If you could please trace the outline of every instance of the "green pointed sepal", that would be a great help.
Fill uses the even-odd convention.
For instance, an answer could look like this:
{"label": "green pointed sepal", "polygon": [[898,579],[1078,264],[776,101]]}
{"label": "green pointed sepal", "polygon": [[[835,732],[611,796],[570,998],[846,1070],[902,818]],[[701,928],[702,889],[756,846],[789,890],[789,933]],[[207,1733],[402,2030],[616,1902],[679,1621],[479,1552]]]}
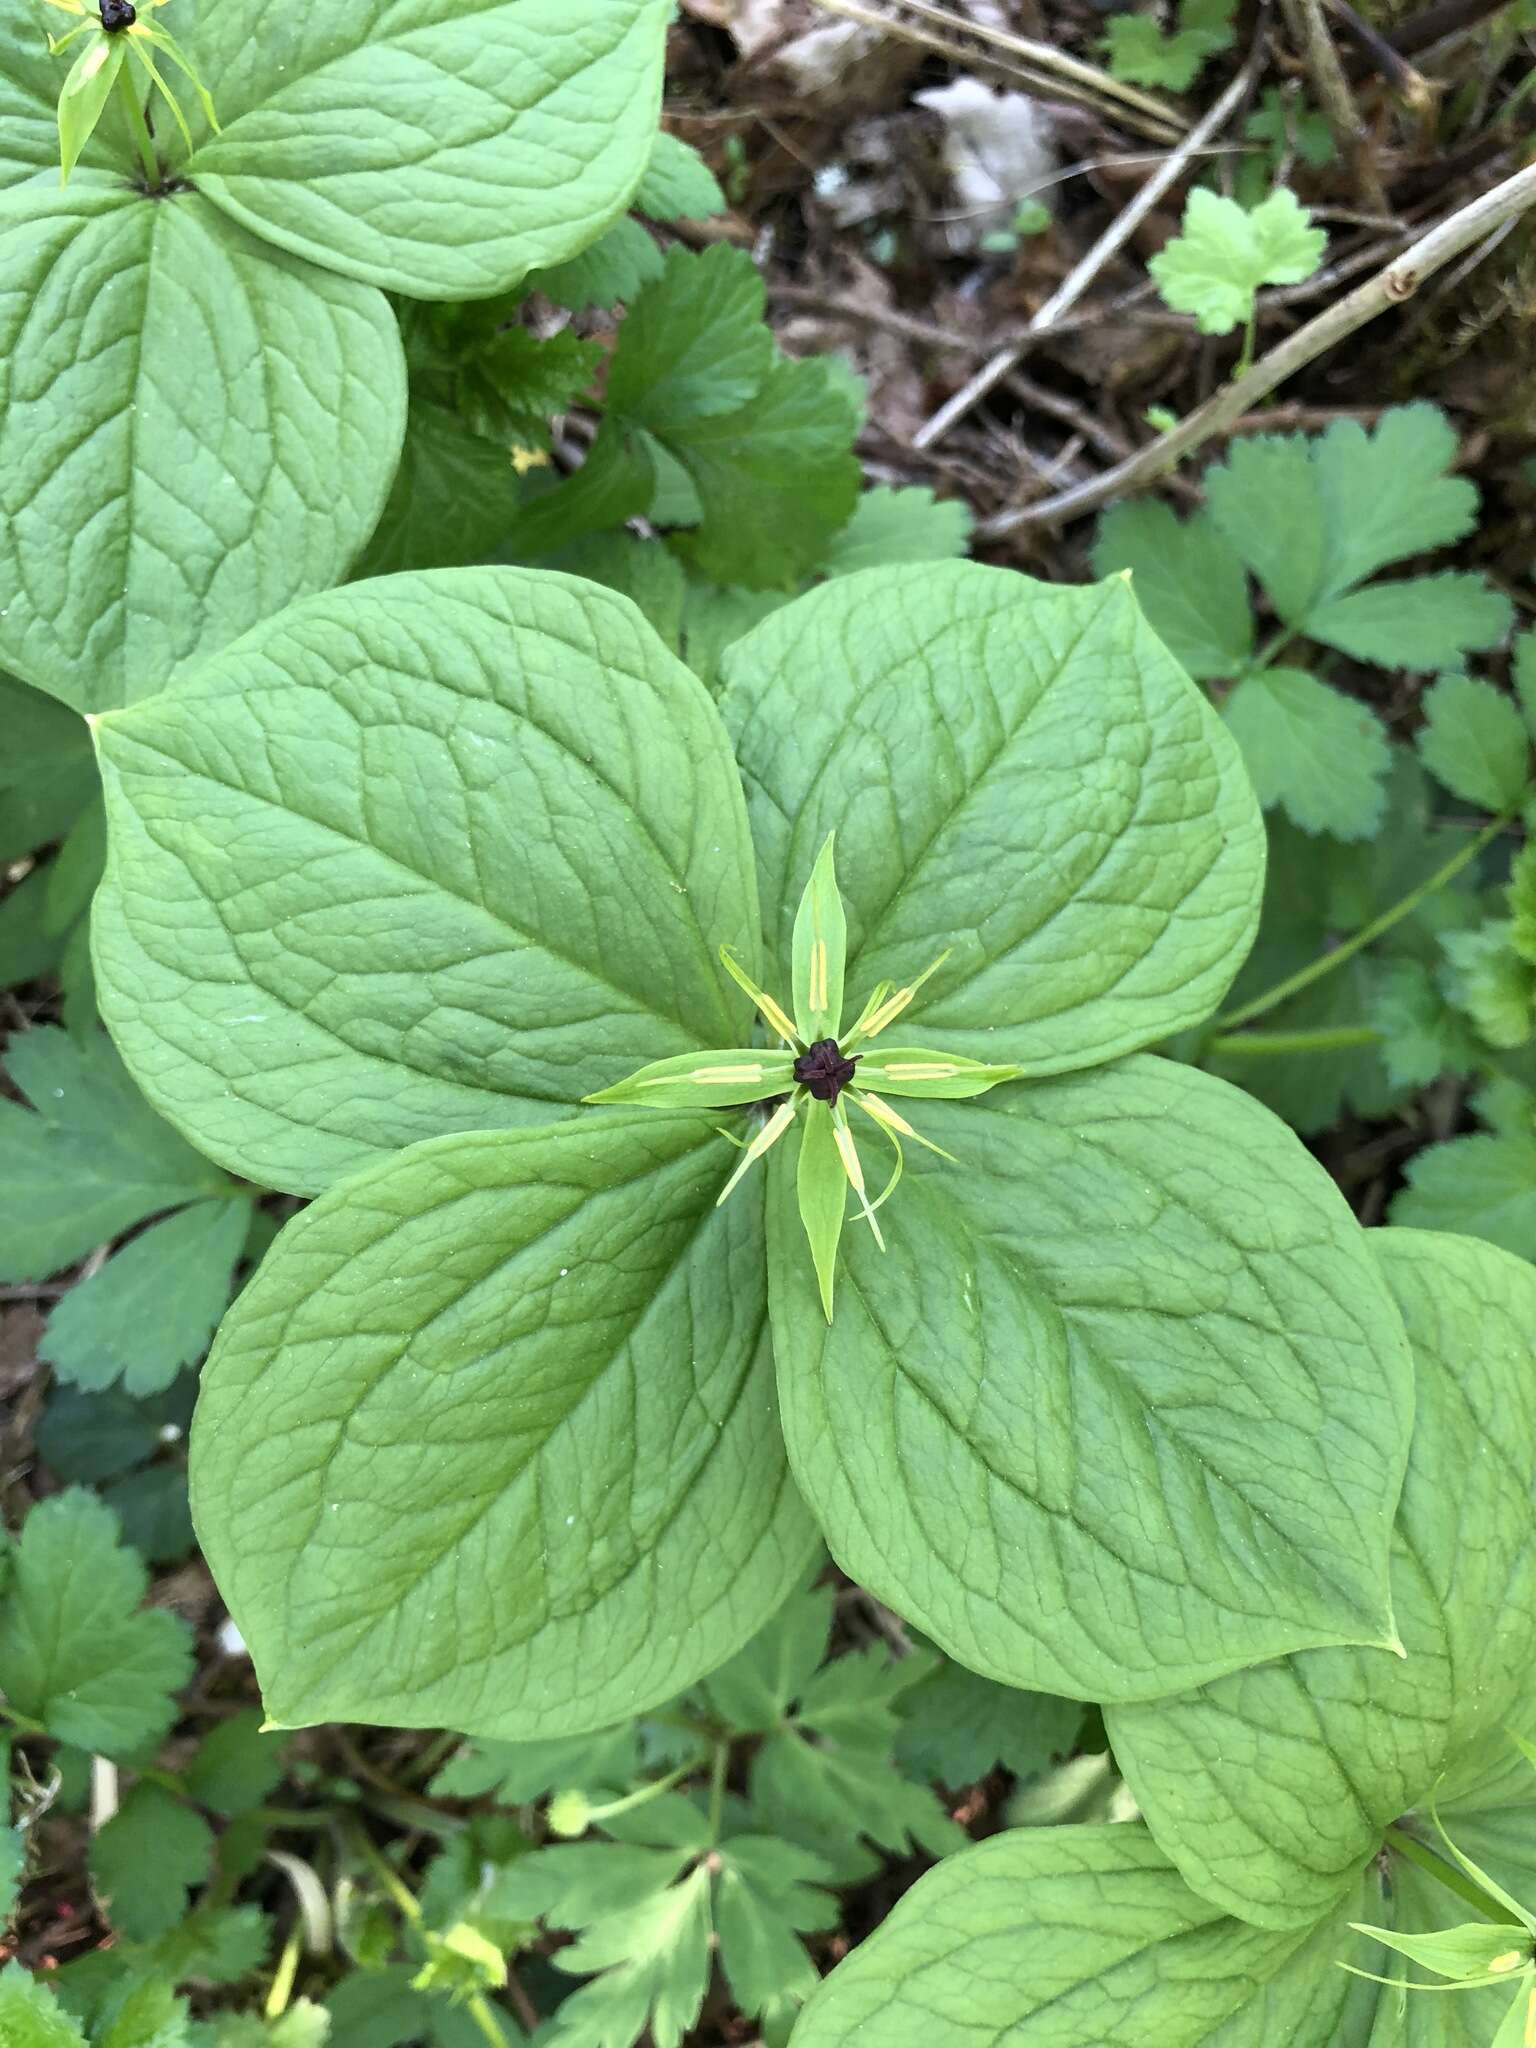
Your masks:
{"label": "green pointed sepal", "polygon": [[859,1089],[900,1096],[957,1099],[979,1096],[998,1084],[1019,1078],[1019,1067],[979,1062],[948,1053],[905,1047],[883,1048],[860,1056],[855,1086]]}
{"label": "green pointed sepal", "polygon": [[582,1099],[589,1104],[619,1104],[669,1108],[715,1109],[749,1104],[793,1089],[793,1054],[769,1052],[761,1048],[737,1048],[678,1056],[650,1064],[619,1083]]}

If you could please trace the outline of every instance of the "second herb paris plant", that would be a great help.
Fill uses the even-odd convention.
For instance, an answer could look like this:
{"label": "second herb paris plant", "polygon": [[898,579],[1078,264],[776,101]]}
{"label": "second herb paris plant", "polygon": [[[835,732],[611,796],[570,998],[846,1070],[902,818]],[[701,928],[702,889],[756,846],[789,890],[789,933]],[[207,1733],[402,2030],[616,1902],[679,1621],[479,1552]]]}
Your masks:
{"label": "second herb paris plant", "polygon": [[[226,1166],[317,1200],[291,1224],[227,1320],[206,1372],[192,1459],[200,1534],[280,1722],[351,1716],[527,1738],[609,1723],[719,1665],[787,1596],[820,1530],[847,1569],[966,1664],[1009,1683],[1114,1703],[1156,1698],[1305,1646],[1395,1643],[1386,1562],[1412,1416],[1411,1364],[1399,1316],[1342,1198],[1287,1130],[1248,1096],[1141,1050],[1210,1014],[1250,944],[1262,879],[1262,827],[1231,738],[1143,622],[1123,581],[1072,590],[959,564],[848,577],[794,602],[732,649],[720,709],[620,597],[551,573],[487,570],[404,575],[306,600],[247,636],[173,692],[97,721],[112,844],[94,929],[104,1014],[151,1098]],[[849,987],[904,986],[946,946],[950,956],[924,989],[920,1038],[935,1058],[1017,1071],[980,1102],[924,1104],[923,1132],[954,1160],[919,1153],[881,1221],[887,1253],[859,1221],[843,1233],[831,1324],[796,1207],[797,1137],[717,1207],[738,1155],[702,1116],[580,1105],[646,1066],[748,1043],[749,1008],[718,963],[728,945],[754,980],[788,986],[801,891],[833,831],[846,907]]]}

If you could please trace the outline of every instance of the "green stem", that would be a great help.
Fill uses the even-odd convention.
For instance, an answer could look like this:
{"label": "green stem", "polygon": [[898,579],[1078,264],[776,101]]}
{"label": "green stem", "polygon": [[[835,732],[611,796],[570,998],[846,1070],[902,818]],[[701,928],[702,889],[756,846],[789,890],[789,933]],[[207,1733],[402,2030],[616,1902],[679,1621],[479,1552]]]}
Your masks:
{"label": "green stem", "polygon": [[1342,1050],[1381,1044],[1382,1033],[1369,1026],[1349,1026],[1289,1032],[1249,1032],[1220,1035],[1208,1041],[1204,1048],[1206,1056],[1247,1057],[1307,1054]]}
{"label": "green stem", "polygon": [[709,1840],[711,1848],[718,1845],[722,1829],[726,1780],[730,1756],[730,1744],[728,1740],[717,1740],[712,1760],[708,1807]]}
{"label": "green stem", "polygon": [[1509,824],[1530,794],[1529,786],[1517,802],[1499,815],[1428,878],[1391,907],[1330,951],[1249,1001],[1215,1019],[1212,1028],[1218,1031],[1242,1024],[1291,998],[1341,965],[1414,912],[1420,904],[1469,866]]}
{"label": "green stem", "polygon": [[1517,1924],[1508,1911],[1458,1868],[1447,1862],[1398,1826],[1392,1825],[1385,1830],[1385,1841],[1393,1850],[1415,1864],[1496,1924]]}
{"label": "green stem", "polygon": [[115,88],[124,111],[131,137],[137,150],[149,187],[157,189],[161,181],[161,171],[154,145],[133,79],[131,62],[125,58],[118,70]]}
{"label": "green stem", "polygon": [[677,1768],[659,1780],[643,1785],[635,1791],[614,1801],[589,1808],[587,1817],[589,1825],[632,1810],[645,1804],[676,1786],[694,1768],[690,1763]]}

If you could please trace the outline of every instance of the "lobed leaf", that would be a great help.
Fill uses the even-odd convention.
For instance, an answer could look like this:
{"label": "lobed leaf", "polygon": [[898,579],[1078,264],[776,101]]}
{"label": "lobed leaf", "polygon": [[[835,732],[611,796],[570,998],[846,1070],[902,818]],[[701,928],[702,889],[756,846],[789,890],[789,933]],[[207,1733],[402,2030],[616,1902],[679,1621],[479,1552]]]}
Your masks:
{"label": "lobed leaf", "polygon": [[1101,519],[1093,550],[1093,568],[1102,579],[1125,569],[1132,572],[1132,592],[1151,625],[1180,664],[1196,679],[1228,677],[1241,670],[1252,655],[1254,627],[1245,568],[1208,513],[1200,511],[1182,522],[1169,506],[1149,498],[1115,505]]}
{"label": "lobed leaf", "polygon": [[1380,719],[1368,706],[1298,669],[1272,667],[1243,677],[1226,702],[1223,713],[1238,742],[1261,803],[1268,807],[1279,804],[1302,829],[1348,840],[1368,839],[1379,824],[1385,801],[1384,778],[1390,764],[1390,746]]}

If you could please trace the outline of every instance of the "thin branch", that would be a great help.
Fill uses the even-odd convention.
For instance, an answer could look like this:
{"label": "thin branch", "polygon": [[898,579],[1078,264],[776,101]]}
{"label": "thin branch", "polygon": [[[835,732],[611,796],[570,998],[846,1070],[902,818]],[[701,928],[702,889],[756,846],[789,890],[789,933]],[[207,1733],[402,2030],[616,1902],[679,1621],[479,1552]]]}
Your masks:
{"label": "thin branch", "polygon": [[1016,367],[1028,345],[1029,338],[1054,328],[1196,156],[1234,113],[1255,82],[1265,57],[1261,37],[1245,65],[1224,93],[1126,205],[1029,322],[1024,337],[1001,348],[914,434],[913,445],[921,450],[936,441]]}
{"label": "thin branch", "polygon": [[1050,525],[1081,515],[1156,478],[1212,436],[1220,434],[1288,378],[1385,311],[1410,299],[1429,277],[1508,220],[1536,204],[1536,165],[1509,177],[1441,222],[1372,278],[1324,310],[1163,435],[1097,479],[1047,500],[997,515],[977,526],[978,539],[991,540],[1026,526]]}
{"label": "thin branch", "polygon": [[1304,60],[1311,82],[1341,155],[1349,165],[1355,187],[1364,205],[1375,214],[1390,214],[1390,207],[1375,161],[1374,153],[1324,16],[1322,0],[1280,0],[1291,36]]}
{"label": "thin branch", "polygon": [[815,0],[825,10],[967,61],[990,62],[1062,97],[1104,105],[1121,120],[1160,141],[1176,142],[1183,127],[1176,108],[1048,44],[986,24],[974,22],[929,0],[883,0],[883,5],[861,5],[858,0]]}

